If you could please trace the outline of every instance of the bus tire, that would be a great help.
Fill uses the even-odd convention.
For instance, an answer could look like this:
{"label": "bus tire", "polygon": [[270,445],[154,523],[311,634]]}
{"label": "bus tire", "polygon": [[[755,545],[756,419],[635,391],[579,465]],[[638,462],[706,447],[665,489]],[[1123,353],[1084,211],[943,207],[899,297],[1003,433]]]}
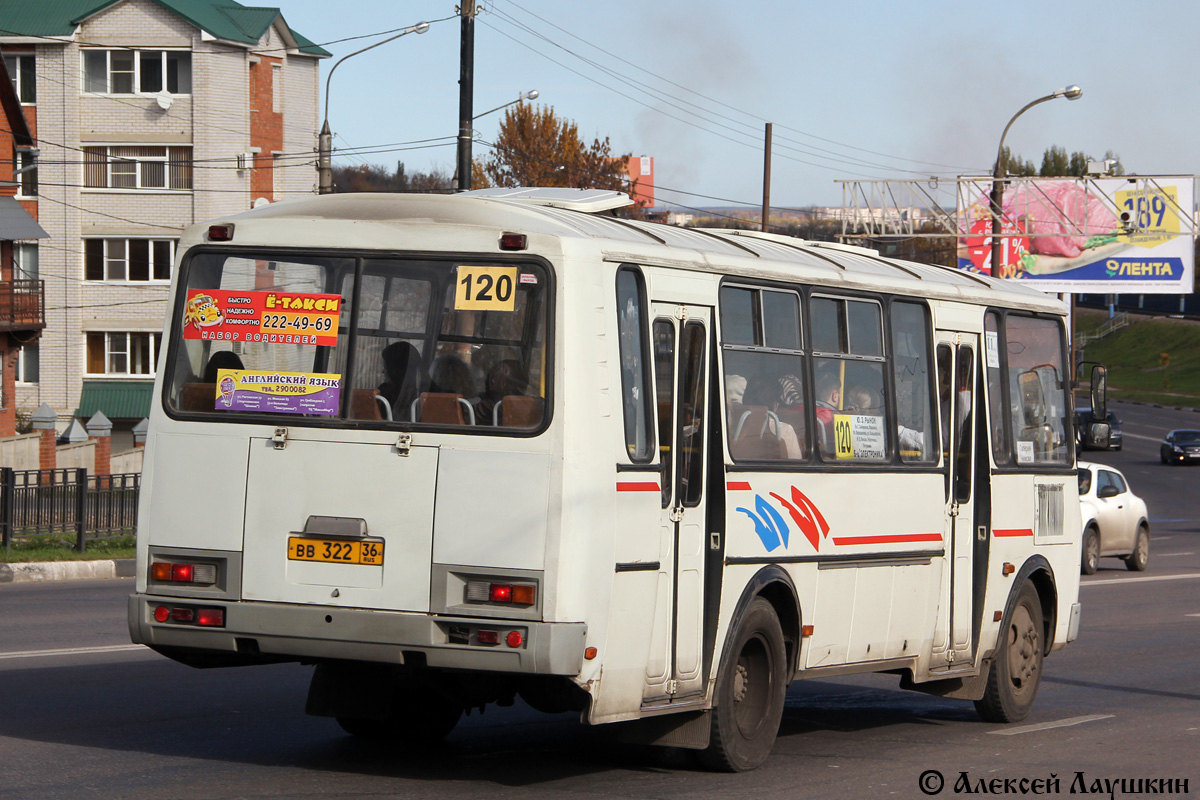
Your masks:
{"label": "bus tire", "polygon": [[1031,710],[1039,688],[1044,654],[1044,633],[1042,608],[1038,594],[1031,582],[1025,582],[1011,609],[1005,616],[998,649],[989,669],[984,697],[974,702],[976,710],[985,722],[1015,722],[1024,719]]}
{"label": "bus tire", "polygon": [[454,729],[462,715],[462,705],[427,687],[412,685],[397,688],[388,715],[382,719],[369,719],[338,716],[335,720],[345,732],[358,738],[394,741],[412,744],[430,744],[441,740]]}
{"label": "bus tire", "polygon": [[770,754],[779,729],[786,688],[786,651],[780,623],[773,606],[764,598],[756,597],[751,601],[730,642],[717,677],[711,721],[710,745],[700,758],[708,769],[729,772],[747,771],[760,766]]}

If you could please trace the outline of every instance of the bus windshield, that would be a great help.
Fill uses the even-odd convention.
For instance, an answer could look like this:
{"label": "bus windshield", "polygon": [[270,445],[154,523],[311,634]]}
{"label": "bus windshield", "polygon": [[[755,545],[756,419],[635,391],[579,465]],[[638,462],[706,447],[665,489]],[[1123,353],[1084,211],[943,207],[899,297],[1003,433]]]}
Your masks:
{"label": "bus windshield", "polygon": [[186,262],[177,305],[166,375],[168,408],[186,414],[221,415],[243,421],[265,416],[274,424],[329,424],[333,421],[402,426],[463,426],[463,430],[538,429],[544,420],[548,386],[545,348],[548,314],[546,270],[535,263],[505,264],[384,257],[372,258],[261,253],[200,252]]}

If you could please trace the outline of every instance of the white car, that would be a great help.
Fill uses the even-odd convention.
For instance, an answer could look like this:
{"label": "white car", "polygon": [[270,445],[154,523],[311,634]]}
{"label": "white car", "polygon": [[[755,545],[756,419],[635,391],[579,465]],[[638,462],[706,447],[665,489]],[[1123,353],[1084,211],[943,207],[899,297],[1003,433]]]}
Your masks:
{"label": "white car", "polygon": [[1150,532],[1147,507],[1144,501],[1131,491],[1122,473],[1114,468],[1081,460],[1078,464],[1079,491],[1083,524],[1081,572],[1088,575],[1096,572],[1100,557],[1113,556],[1123,558],[1128,569],[1135,571],[1145,571],[1149,557]]}

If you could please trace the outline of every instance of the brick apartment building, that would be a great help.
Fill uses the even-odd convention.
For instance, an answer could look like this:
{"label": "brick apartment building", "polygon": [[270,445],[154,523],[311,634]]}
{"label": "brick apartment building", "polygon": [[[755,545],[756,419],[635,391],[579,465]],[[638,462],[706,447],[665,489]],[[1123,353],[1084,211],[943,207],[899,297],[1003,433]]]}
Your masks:
{"label": "brick apartment building", "polygon": [[43,281],[46,325],[39,340],[21,348],[13,366],[16,411],[26,414],[44,402],[56,410],[61,423],[101,411],[114,423],[113,449],[129,445],[131,427],[147,414],[178,236],[187,224],[316,191],[315,151],[318,126],[318,61],[330,54],[290,29],[277,8],[246,7],[229,0],[4,0],[0,5],[0,48],[39,153],[19,147],[8,127],[0,133],[0,158],[13,160],[0,177],[37,165],[16,175],[16,199],[49,237],[11,242],[13,277]]}

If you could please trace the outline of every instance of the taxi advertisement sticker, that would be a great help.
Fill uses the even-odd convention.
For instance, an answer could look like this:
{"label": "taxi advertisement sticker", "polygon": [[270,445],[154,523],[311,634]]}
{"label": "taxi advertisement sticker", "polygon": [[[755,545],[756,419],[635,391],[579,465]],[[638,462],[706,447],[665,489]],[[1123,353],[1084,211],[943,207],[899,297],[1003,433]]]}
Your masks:
{"label": "taxi advertisement sticker", "polygon": [[341,385],[341,374],[218,369],[215,397],[215,409],[222,410],[298,414],[336,415],[338,411]]}
{"label": "taxi advertisement sticker", "polygon": [[293,293],[273,291],[241,291],[210,289],[190,289],[187,296],[183,320],[183,335],[185,339],[194,339],[336,346],[338,323],[342,299],[340,295],[330,294]]}

